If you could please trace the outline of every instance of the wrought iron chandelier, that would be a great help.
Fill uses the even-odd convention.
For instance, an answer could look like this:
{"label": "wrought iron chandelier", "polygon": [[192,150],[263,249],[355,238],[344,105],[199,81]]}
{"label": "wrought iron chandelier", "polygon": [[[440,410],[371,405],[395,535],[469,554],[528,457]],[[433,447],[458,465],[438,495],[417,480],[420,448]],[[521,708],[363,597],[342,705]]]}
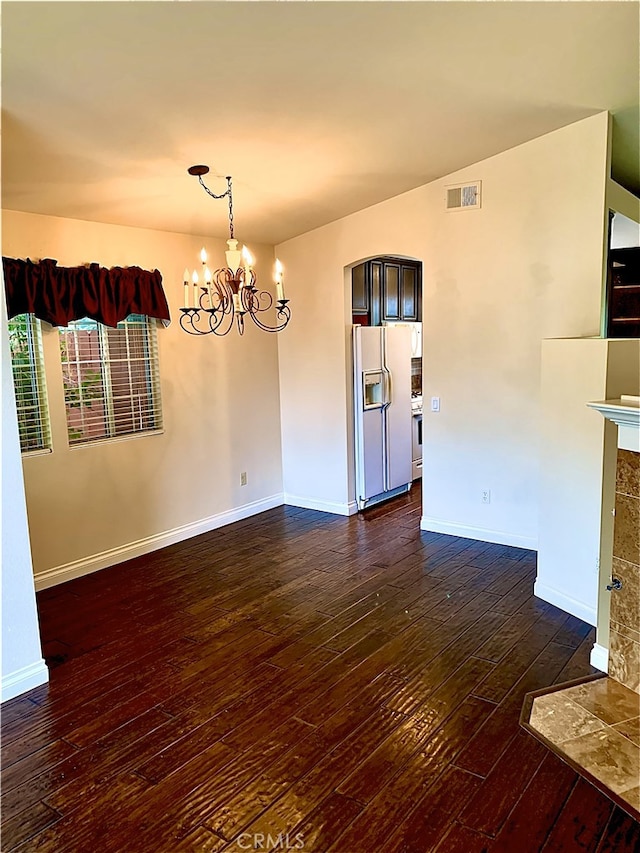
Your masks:
{"label": "wrought iron chandelier", "polygon": [[[222,337],[232,329],[235,320],[239,334],[243,335],[246,315],[263,331],[278,332],[285,328],[290,319],[291,313],[284,295],[283,270],[278,259],[275,263],[276,300],[269,291],[259,291],[256,276],[252,267],[253,258],[245,245],[240,251],[234,233],[232,178],[227,176],[227,190],[219,195],[214,193],[205,185],[202,176],[210,172],[207,165],[195,165],[188,168],[188,173],[198,177],[199,183],[213,199],[228,198],[229,212],[229,237],[225,254],[227,266],[211,272],[207,264],[207,254],[204,247],[199,255],[202,265],[202,281],[196,270],[190,277],[188,268],[184,273],[184,305],[181,309],[180,326],[185,332],[195,335],[215,334]],[[277,325],[269,326],[258,316],[275,307]]]}

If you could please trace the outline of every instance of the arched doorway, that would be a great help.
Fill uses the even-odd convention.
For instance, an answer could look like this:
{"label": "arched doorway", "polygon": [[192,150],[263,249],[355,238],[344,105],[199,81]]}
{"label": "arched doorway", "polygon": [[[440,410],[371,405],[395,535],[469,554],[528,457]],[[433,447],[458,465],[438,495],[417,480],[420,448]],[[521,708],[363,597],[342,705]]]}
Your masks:
{"label": "arched doorway", "polygon": [[360,511],[415,488],[419,493],[422,468],[422,265],[419,260],[400,256],[382,255],[357,262],[349,266],[351,336],[349,377],[352,386],[350,405],[353,433],[352,460],[354,499]]}

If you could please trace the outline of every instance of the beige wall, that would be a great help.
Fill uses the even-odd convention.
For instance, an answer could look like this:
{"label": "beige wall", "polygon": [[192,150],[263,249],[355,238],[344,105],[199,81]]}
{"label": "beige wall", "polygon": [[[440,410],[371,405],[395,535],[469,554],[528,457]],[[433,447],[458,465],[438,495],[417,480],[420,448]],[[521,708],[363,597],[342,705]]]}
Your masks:
{"label": "beige wall", "polygon": [[609,594],[605,589],[611,578],[611,565],[617,429],[613,423],[587,407],[586,402],[617,398],[624,393],[634,394],[640,380],[640,343],[636,339],[545,339],[542,348],[539,540],[538,566],[535,594],[597,627],[597,644],[604,649],[608,646]]}
{"label": "beige wall", "polygon": [[[201,245],[222,262],[224,241],[7,211],[3,213],[3,254],[16,257],[54,257],[63,266],[92,261],[105,265],[137,265],[161,270],[173,320],[169,328],[157,326],[164,421],[164,433],[71,448],[67,440],[56,329],[42,324],[53,438],[53,453],[23,458],[34,569],[39,587],[115,562],[282,502],[277,337],[249,327],[241,339],[234,330],[225,338],[188,336],[178,328],[178,309],[182,301],[182,274],[185,266],[197,267]],[[259,280],[270,282],[273,262],[273,247],[252,245]],[[240,472],[248,472],[248,486],[240,487]]]}
{"label": "beige wall", "polygon": [[[564,335],[581,336],[599,334],[604,242],[605,193],[608,164],[608,115],[602,113],[517,147],[440,180],[281,244],[277,250],[287,270],[288,292],[296,311],[288,334],[279,340],[284,486],[288,501],[347,512],[353,500],[350,406],[349,287],[345,267],[367,257],[389,253],[420,259],[424,265],[424,395],[441,397],[441,413],[424,415],[423,527],[530,547],[537,544],[540,350],[542,338]],[[482,180],[482,209],[462,212],[444,211],[446,184]],[[483,506],[480,492],[491,489],[491,503]]]}

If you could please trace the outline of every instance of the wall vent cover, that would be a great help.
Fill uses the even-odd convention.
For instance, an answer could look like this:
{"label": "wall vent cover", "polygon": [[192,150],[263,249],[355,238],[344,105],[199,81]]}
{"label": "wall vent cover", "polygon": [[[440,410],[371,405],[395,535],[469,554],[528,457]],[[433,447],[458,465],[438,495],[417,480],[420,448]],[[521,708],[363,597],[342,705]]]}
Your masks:
{"label": "wall vent cover", "polygon": [[477,209],[481,207],[481,180],[476,182],[447,186],[446,189],[446,210],[460,210]]}

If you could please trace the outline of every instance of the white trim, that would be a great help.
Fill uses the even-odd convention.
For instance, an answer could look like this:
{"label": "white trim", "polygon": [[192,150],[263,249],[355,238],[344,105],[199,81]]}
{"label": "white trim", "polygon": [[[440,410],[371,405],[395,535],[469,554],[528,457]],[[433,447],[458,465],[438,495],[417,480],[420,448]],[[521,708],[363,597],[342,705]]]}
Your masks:
{"label": "white trim", "polygon": [[593,626],[596,626],[597,620],[596,607],[574,598],[562,591],[542,583],[537,579],[534,584],[534,595],[551,604]]}
{"label": "white trim", "polygon": [[36,573],[34,578],[36,590],[41,590],[119,563],[218,528],[273,508],[283,504],[283,495],[281,493],[234,508],[215,515],[96,554],[59,566]]}
{"label": "white trim", "polygon": [[49,680],[49,672],[44,660],[40,660],[7,675],[2,675],[1,692],[1,700],[3,703],[25,692],[43,684]]}
{"label": "white trim", "polygon": [[640,431],[636,426],[620,425],[618,429],[618,447],[623,450],[627,450],[636,452],[640,452]]}
{"label": "white trim", "polygon": [[47,455],[53,452],[52,446],[47,448],[33,450],[21,451],[22,458],[28,458],[40,456]]}
{"label": "white trim", "polygon": [[116,435],[93,440],[83,440],[72,444],[68,443],[68,448],[71,452],[90,447],[115,444],[115,443],[159,435],[164,435],[165,431],[163,427],[161,428],[154,428],[146,430],[141,430],[131,433]]}
{"label": "white trim", "polygon": [[588,402],[587,406],[598,411],[606,418],[613,421],[619,426],[623,426],[635,428],[636,430],[640,429],[640,397],[636,397],[631,395],[622,395],[620,399],[595,402]]}
{"label": "white trim", "polygon": [[284,495],[284,503],[287,505],[346,516],[350,516],[357,513],[357,504],[354,500],[347,503],[334,502],[297,496],[286,493]]}
{"label": "white trim", "polygon": [[590,665],[605,673],[608,673],[608,663],[609,653],[607,648],[595,642],[590,655]]}
{"label": "white trim", "polygon": [[455,522],[450,522],[440,519],[427,516],[422,516],[420,523],[421,530],[445,534],[482,541],[533,550],[537,550],[538,543],[536,538],[500,531],[465,525]]}

